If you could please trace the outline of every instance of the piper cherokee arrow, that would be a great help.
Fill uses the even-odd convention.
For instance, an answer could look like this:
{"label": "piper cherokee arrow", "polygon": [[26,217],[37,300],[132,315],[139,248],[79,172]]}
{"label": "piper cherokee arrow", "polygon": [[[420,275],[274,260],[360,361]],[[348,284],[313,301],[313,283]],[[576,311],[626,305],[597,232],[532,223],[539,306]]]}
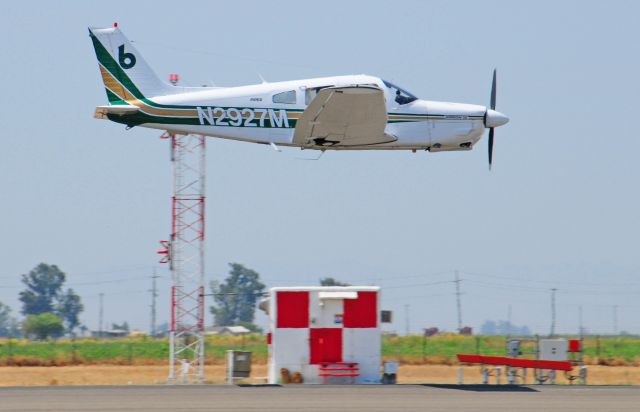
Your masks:
{"label": "piper cherokee arrow", "polygon": [[90,28],[89,32],[97,57],[109,104],[95,108],[95,117],[123,124],[130,128],[136,126],[165,130],[179,134],[195,134],[263,144],[321,150],[427,150],[433,152],[471,150],[488,128],[489,167],[492,162],[494,129],[509,122],[508,117],[496,110],[496,73],[494,69],[489,107],[478,105],[432,101],[420,99],[399,86],[375,76],[351,75],[276,82],[234,87],[181,87],[161,81],[116,24],[109,28]]}

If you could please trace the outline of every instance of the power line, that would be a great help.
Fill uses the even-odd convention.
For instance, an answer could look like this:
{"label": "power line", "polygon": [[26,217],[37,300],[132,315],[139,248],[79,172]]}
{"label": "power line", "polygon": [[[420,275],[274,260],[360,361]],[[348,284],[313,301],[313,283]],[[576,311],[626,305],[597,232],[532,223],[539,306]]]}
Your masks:
{"label": "power line", "polygon": [[442,284],[449,284],[453,282],[449,280],[446,281],[440,281],[425,283],[411,284],[403,285],[399,285],[385,286],[384,289],[392,289],[408,287],[429,286],[437,285]]}
{"label": "power line", "polygon": [[462,274],[473,276],[494,278],[497,279],[514,280],[520,282],[534,283],[551,284],[555,285],[558,284],[575,285],[604,286],[617,286],[624,287],[633,285],[634,286],[640,286],[640,282],[622,282],[618,283],[608,282],[604,283],[579,281],[543,280],[519,277],[485,274],[463,271],[461,271]]}
{"label": "power line", "polygon": [[[501,283],[497,283],[470,279],[464,279],[467,281],[475,284],[489,286],[493,288],[502,289],[530,290],[544,292],[550,289],[543,287],[530,286],[524,285],[517,285]],[[631,291],[627,290],[623,291],[614,291],[592,290],[568,289],[562,289],[557,291],[564,294],[581,295],[636,295],[640,294],[640,291]]]}
{"label": "power line", "polygon": [[436,297],[448,297],[451,295],[448,293],[446,294],[443,293],[439,294],[418,295],[404,296],[400,296],[389,298],[383,295],[383,299],[385,302],[390,301],[402,300],[413,299],[422,299]]}
{"label": "power line", "polygon": [[[80,277],[89,276],[110,274],[117,273],[124,273],[134,271],[138,271],[145,268],[148,268],[148,265],[133,265],[131,266],[124,266],[118,269],[111,269],[98,271],[84,272],[76,273],[72,273],[73,278]],[[22,275],[6,275],[0,276],[0,279],[14,279],[18,278],[22,276]],[[69,278],[69,275],[66,271],[67,278]]]}
{"label": "power line", "polygon": [[[64,285],[73,287],[82,286],[88,286],[105,284],[114,283],[119,283],[133,281],[135,280],[148,279],[148,276],[140,276],[136,277],[131,277],[115,279],[107,280],[94,281],[82,282],[73,282]],[[25,286],[2,286],[0,289],[20,289]],[[157,277],[163,277],[158,275]]]}

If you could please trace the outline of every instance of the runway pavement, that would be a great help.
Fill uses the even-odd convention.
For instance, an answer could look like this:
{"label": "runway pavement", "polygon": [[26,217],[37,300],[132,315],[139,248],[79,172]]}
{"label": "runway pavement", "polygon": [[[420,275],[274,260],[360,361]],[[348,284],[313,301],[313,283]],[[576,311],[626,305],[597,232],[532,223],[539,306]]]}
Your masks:
{"label": "runway pavement", "polygon": [[24,387],[0,388],[0,411],[232,411],[480,411],[640,411],[640,387],[610,386],[582,387],[554,386],[529,386],[517,387],[489,385],[389,385],[349,386],[289,385],[285,387],[245,387],[213,385],[192,386],[87,386],[65,387]]}

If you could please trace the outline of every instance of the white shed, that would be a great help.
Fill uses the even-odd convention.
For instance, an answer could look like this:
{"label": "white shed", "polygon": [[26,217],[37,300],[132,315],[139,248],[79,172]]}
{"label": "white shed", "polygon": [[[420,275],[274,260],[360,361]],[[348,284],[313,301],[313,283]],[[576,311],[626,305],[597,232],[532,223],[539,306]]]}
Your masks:
{"label": "white shed", "polygon": [[301,373],[305,383],[342,383],[346,382],[361,383],[380,383],[381,337],[379,314],[380,287],[358,286],[332,287],[278,287],[270,289],[269,298],[260,305],[269,315],[269,360],[268,371],[269,383],[279,383],[281,379],[281,368],[287,369],[290,374]]}

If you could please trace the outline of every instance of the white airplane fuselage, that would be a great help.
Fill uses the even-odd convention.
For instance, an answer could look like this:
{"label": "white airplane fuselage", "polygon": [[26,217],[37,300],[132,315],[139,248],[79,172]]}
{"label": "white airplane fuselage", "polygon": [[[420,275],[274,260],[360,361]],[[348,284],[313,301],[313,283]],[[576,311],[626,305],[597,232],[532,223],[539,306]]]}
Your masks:
{"label": "white airplane fuselage", "polygon": [[[469,150],[482,136],[485,129],[484,116],[488,108],[478,105],[430,101],[419,99],[401,105],[395,102],[394,92],[380,78],[366,75],[341,76],[278,82],[235,87],[219,88],[204,87],[200,90],[189,87],[184,93],[155,97],[153,101],[162,105],[181,106],[196,106],[199,116],[197,125],[184,125],[157,123],[146,123],[141,126],[181,133],[191,133],[242,141],[267,144],[273,143],[280,146],[297,146],[293,142],[296,114],[304,112],[309,102],[307,90],[323,87],[334,86],[374,85],[384,90],[388,119],[385,132],[398,139],[392,142],[373,145],[349,147],[308,145],[306,149],[353,150],[373,149],[386,150],[425,150],[438,151]],[[273,103],[273,95],[294,90],[296,103]],[[269,121],[275,117],[275,127],[264,127],[265,120]]]}

